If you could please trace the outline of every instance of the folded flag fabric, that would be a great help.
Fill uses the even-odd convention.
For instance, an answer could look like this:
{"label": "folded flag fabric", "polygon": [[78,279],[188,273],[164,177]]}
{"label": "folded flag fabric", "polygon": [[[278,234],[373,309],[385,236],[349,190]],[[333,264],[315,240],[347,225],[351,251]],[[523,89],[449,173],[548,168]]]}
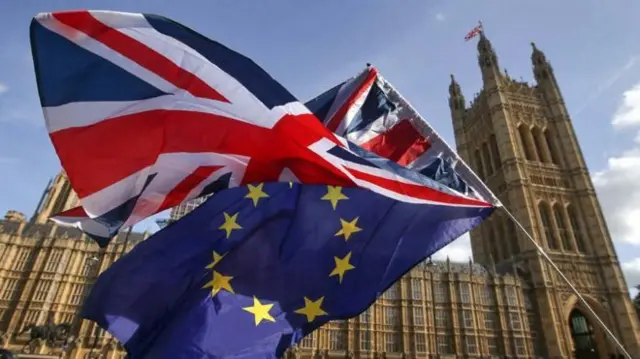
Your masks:
{"label": "folded flag fabric", "polygon": [[424,175],[444,185],[461,193],[474,196],[495,203],[499,203],[493,193],[458,156],[448,145],[437,132],[379,72],[375,67],[369,65],[364,71],[328,90],[305,104],[330,130],[368,151],[420,172]]}
{"label": "folded flag fabric", "polygon": [[383,291],[419,262],[478,224],[494,210],[491,206],[453,205],[457,197],[441,192],[433,192],[432,205],[402,202],[364,189],[327,186],[272,183],[238,187],[220,192],[186,216],[153,235],[115,263],[99,277],[85,303],[82,312],[82,317],[95,321],[110,332],[124,345],[131,359],[196,358],[279,358],[289,346],[328,321],[353,317],[368,308]]}
{"label": "folded flag fabric", "polygon": [[335,136],[317,120],[313,114],[283,87],[250,59],[167,18],[151,15],[104,11],[72,11],[40,14],[33,19],[30,29],[32,51],[39,93],[50,138],[82,206],[60,214],[55,218],[59,223],[77,226],[104,246],[118,230],[185,201],[231,187],[257,182],[285,181],[367,188],[401,200],[422,202],[420,185],[408,184],[395,173],[360,164],[360,158],[348,149],[345,141]]}

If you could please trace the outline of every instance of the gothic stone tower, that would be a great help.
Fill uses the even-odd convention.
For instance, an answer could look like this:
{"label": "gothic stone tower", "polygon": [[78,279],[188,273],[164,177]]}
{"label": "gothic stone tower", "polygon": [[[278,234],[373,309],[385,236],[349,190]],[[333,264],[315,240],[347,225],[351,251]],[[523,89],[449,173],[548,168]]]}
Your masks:
{"label": "gothic stone tower", "polygon": [[46,223],[49,217],[63,211],[79,205],[78,197],[71,187],[69,180],[64,171],[62,171],[52,179],[44,191],[32,219],[36,223]]}
{"label": "gothic stone tower", "polygon": [[[640,355],[640,328],[612,242],[567,110],[552,68],[543,53],[533,45],[532,62],[536,85],[514,80],[500,71],[497,56],[489,40],[482,33],[478,45],[478,58],[483,80],[483,89],[467,108],[459,86],[453,77],[449,89],[449,100],[458,152],[494,192],[580,291],[597,314],[615,334],[631,355]],[[618,352],[589,310],[583,307],[571,290],[539,254],[533,244],[499,211],[471,234],[473,256],[478,263],[499,267],[516,267],[527,284],[524,295],[533,303],[533,312],[529,325],[535,334],[534,353],[545,358],[589,358],[594,357],[607,358]]]}

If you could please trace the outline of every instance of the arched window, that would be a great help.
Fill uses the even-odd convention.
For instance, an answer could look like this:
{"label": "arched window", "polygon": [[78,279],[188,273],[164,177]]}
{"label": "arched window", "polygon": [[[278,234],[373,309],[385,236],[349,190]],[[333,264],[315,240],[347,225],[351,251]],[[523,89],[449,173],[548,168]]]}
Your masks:
{"label": "arched window", "polygon": [[487,176],[491,176],[493,174],[494,170],[492,164],[488,146],[486,142],[485,141],[482,145],[482,154],[485,167],[486,173]]}
{"label": "arched window", "polygon": [[557,151],[554,140],[553,141],[551,130],[547,129],[543,132],[543,134],[550,156],[551,163],[555,164],[559,164],[558,158]]}
{"label": "arched window", "polygon": [[546,144],[541,132],[538,127],[534,126],[531,132],[532,134],[534,145],[537,155],[538,159],[542,162],[550,162],[550,159],[547,159],[546,152],[545,153],[546,148]]}
{"label": "arched window", "polygon": [[513,222],[510,218],[505,218],[504,229],[509,242],[510,249],[512,255],[516,255],[520,253],[520,249],[518,239],[518,231],[515,226]]}
{"label": "arched window", "polygon": [[558,242],[552,227],[551,222],[551,218],[549,208],[545,202],[541,202],[538,204],[538,208],[542,224],[544,234],[547,245],[549,249],[554,250],[558,250]]}
{"label": "arched window", "polygon": [[495,135],[491,134],[489,138],[489,144],[491,152],[491,156],[493,160],[494,168],[496,170],[498,170],[501,166],[501,156],[500,158],[499,150],[495,136]]}
{"label": "arched window", "polygon": [[598,352],[596,346],[593,329],[591,325],[587,319],[578,309],[574,309],[570,314],[569,322],[571,334],[574,345],[574,358],[589,358],[597,356]]}
{"label": "arched window", "polygon": [[566,208],[567,214],[575,240],[577,247],[578,251],[582,253],[587,253],[585,241],[575,213],[574,209],[572,205],[568,205]]}
{"label": "arched window", "polygon": [[565,251],[570,251],[574,250],[569,233],[567,223],[566,224],[562,212],[562,206],[557,202],[553,207],[553,211],[558,233],[563,247]]}
{"label": "arched window", "polygon": [[484,174],[482,162],[482,158],[479,149],[476,149],[474,153],[474,161],[476,165],[476,172],[478,176],[482,179],[485,179]]}
{"label": "arched window", "polygon": [[504,245],[505,238],[500,234],[502,234],[499,228],[499,222],[495,219],[491,224],[491,228],[492,236],[494,239],[492,249],[492,255],[495,263],[499,262],[503,259],[500,251],[500,247]]}
{"label": "arched window", "polygon": [[528,139],[528,130],[525,125],[521,125],[519,126],[518,127],[518,131],[521,145],[523,153],[525,157],[525,159],[530,160],[534,160],[535,158],[533,152],[532,153],[533,149],[530,146]]}

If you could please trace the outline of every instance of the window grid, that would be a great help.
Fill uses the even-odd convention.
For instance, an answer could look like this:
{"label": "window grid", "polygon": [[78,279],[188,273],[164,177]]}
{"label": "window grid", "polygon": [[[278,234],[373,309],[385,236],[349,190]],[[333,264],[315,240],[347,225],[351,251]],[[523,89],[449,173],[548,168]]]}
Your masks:
{"label": "window grid", "polygon": [[58,249],[53,249],[46,263],[44,271],[49,272],[55,272],[58,267],[59,264],[63,254],[62,250]]}
{"label": "window grid", "polygon": [[424,317],[424,312],[423,308],[421,306],[417,307],[413,307],[412,312],[413,310],[413,324],[415,325],[419,325],[421,326],[425,324]]}
{"label": "window grid", "polygon": [[462,313],[462,326],[465,328],[473,328],[473,319],[472,312],[469,310],[463,310]]}
{"label": "window grid", "polygon": [[505,287],[505,294],[508,306],[517,306],[517,295],[514,287]]}
{"label": "window grid", "polygon": [[29,254],[29,249],[27,248],[20,248],[16,256],[15,264],[13,269],[17,271],[21,271],[25,268],[26,264]]}
{"label": "window grid", "polygon": [[449,326],[449,322],[450,318],[449,313],[446,309],[442,308],[436,308],[435,311],[435,326],[438,328],[445,328]]}
{"label": "window grid", "polygon": [[314,348],[315,346],[315,332],[313,332],[304,337],[303,338],[300,342],[300,345],[298,345],[302,348]]}
{"label": "window grid", "polygon": [[422,280],[417,278],[413,278],[411,281],[411,288],[412,292],[411,299],[415,300],[419,300],[423,299]]}
{"label": "window grid", "polygon": [[438,351],[439,354],[451,354],[452,350],[451,339],[451,335],[438,335],[436,339]]}
{"label": "window grid", "polygon": [[395,353],[400,352],[400,348],[398,334],[394,332],[388,332],[386,333],[385,334],[385,348],[386,352]]}
{"label": "window grid", "polygon": [[46,300],[48,294],[50,290],[52,282],[49,280],[42,280],[37,283],[35,294],[34,297],[34,301],[42,302],[42,301]]}
{"label": "window grid", "polygon": [[521,330],[522,326],[520,317],[519,313],[511,312],[509,314],[508,312],[509,318],[510,328],[513,330]]}
{"label": "window grid", "polygon": [[346,347],[346,333],[342,330],[330,330],[329,333],[329,345],[331,350],[344,350]]}
{"label": "window grid", "polygon": [[515,338],[515,344],[516,354],[520,356],[525,355],[526,355],[526,353],[525,342],[523,338]]}
{"label": "window grid", "polygon": [[10,300],[14,297],[13,296],[15,293],[18,281],[17,279],[5,279],[5,283],[4,289],[2,293],[2,299],[5,300]]}
{"label": "window grid", "polygon": [[460,283],[459,285],[460,293],[460,297],[461,303],[465,304],[469,304],[471,302],[470,291],[469,283]]}
{"label": "window grid", "polygon": [[383,299],[387,299],[394,300],[399,299],[399,288],[398,283],[395,283],[385,291],[383,295]]}
{"label": "window grid", "polygon": [[474,336],[465,336],[465,340],[466,348],[468,354],[476,354],[477,352],[477,344],[476,337]]}
{"label": "window grid", "polygon": [[418,353],[425,353],[426,351],[426,339],[424,334],[422,333],[415,333],[415,351]]}
{"label": "window grid", "polygon": [[448,288],[446,283],[444,282],[435,282],[434,285],[434,301],[437,303],[443,303],[447,301],[448,296],[447,296],[446,292]]}
{"label": "window grid", "polygon": [[400,324],[400,310],[398,307],[394,306],[387,306],[385,307],[384,308],[384,316],[385,324],[395,326]]}
{"label": "window grid", "polygon": [[371,350],[371,332],[368,330],[361,330],[360,333],[360,349],[363,350]]}

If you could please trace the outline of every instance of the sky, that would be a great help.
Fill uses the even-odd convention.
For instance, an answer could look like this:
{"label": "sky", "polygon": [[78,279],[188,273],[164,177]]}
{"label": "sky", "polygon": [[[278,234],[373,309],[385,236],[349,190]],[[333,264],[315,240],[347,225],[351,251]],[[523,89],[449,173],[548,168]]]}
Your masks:
{"label": "sky", "polygon": [[[465,42],[463,36],[482,19],[487,35],[497,52],[500,64],[514,78],[533,82],[530,57],[532,40],[545,53],[552,64],[602,205],[629,287],[640,284],[640,169],[640,43],[637,39],[637,20],[640,16],[640,1],[621,0],[614,3],[593,0],[517,2],[513,1],[462,1],[416,0],[396,1],[370,0],[366,1],[215,1],[123,0],[97,1],[65,0],[0,1],[0,215],[11,209],[32,214],[48,179],[60,171],[60,165],[46,132],[37,93],[28,37],[29,21],[38,12],[77,9],[97,9],[152,13],[169,17],[252,58],[301,100],[305,101],[362,70],[367,62],[372,63],[418,110],[449,143],[454,143],[451,121],[447,100],[450,74],[454,73],[469,101],[481,87],[481,77],[476,58],[476,40]],[[471,254],[467,236],[458,240],[439,252],[436,257],[467,260]],[[157,230],[155,224],[148,219],[135,229]]]}

